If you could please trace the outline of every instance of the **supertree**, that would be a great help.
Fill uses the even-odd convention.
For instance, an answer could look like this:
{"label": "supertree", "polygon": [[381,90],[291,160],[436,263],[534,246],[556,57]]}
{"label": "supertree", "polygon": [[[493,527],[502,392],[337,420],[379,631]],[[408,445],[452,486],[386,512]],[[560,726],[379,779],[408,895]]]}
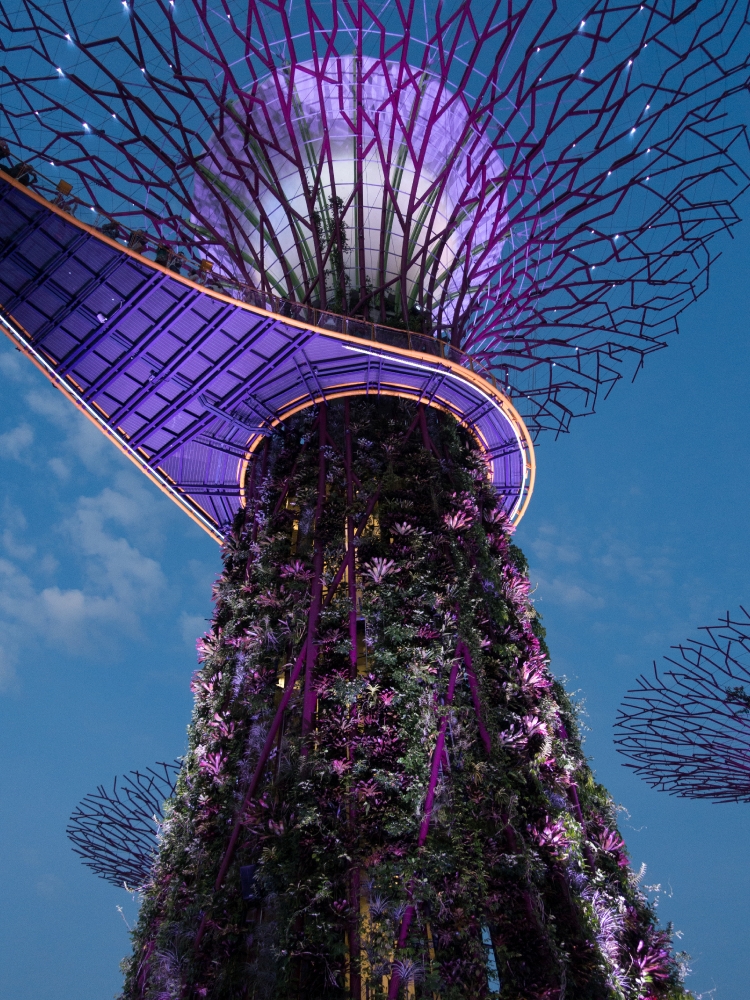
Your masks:
{"label": "supertree", "polygon": [[88,794],[72,814],[67,832],[76,852],[94,872],[116,886],[137,889],[147,883],[153,866],[164,802],[174,794],[176,776],[180,765],[162,762],[142,773],[134,771],[122,776],[119,787],[116,777],[110,793],[102,785],[93,793]]}
{"label": "supertree", "polygon": [[[677,315],[706,286],[712,236],[736,222],[733,200],[746,187],[744,130],[730,119],[749,83],[746,4],[489,4],[413,5],[127,2],[117,13],[25,1],[2,5],[5,55],[0,77],[6,174],[0,178],[0,322],[8,336],[152,478],[224,545],[212,628],[200,641],[187,753],[164,813],[156,857],[145,884],[132,957],[124,963],[124,997],[404,997],[603,998],[684,996],[677,960],[630,868],[611,800],[585,763],[571,703],[549,670],[544,634],[530,599],[526,562],[510,539],[533,487],[532,433],[563,430],[676,329]],[[107,842],[123,844],[121,815],[105,806],[89,859]]]}
{"label": "supertree", "polygon": [[675,654],[663,657],[671,666],[660,675],[654,663],[654,677],[640,676],[637,687],[626,694],[618,717],[616,741],[618,748],[629,760],[628,765],[653,787],[681,797],[726,802],[750,801],[750,614],[741,606],[736,619],[727,614],[716,625],[701,627],[702,637],[673,647]]}

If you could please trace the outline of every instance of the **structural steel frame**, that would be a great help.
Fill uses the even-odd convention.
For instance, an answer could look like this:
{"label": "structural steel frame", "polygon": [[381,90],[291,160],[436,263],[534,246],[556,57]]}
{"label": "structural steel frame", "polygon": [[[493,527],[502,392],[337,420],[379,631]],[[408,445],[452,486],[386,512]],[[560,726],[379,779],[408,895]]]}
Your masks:
{"label": "structural steel frame", "polygon": [[149,878],[158,844],[157,836],[162,819],[164,802],[173,795],[180,766],[179,760],[172,763],[160,762],[143,772],[133,771],[114,780],[111,792],[102,785],[84,797],[70,817],[67,833],[73,844],[73,849],[96,874],[120,888],[139,890]]}
{"label": "structural steel frame", "polygon": [[[587,4],[461,0],[451,3],[279,0],[152,0],[110,5],[88,21],[64,0],[0,0],[4,58],[0,70],[0,135],[21,176],[60,180],[70,209],[165,256],[212,263],[214,279],[269,300],[271,296],[435,334],[479,359],[508,387],[534,437],[543,430],[567,431],[574,416],[591,413],[619,378],[635,376],[647,355],[665,346],[682,312],[707,286],[714,237],[739,221],[734,204],[748,184],[744,101],[750,72],[749,0],[677,5],[670,0],[594,0]],[[346,165],[341,142],[352,144]]]}
{"label": "structural steel frame", "polygon": [[[516,409],[494,382],[448,357],[364,339],[276,314],[203,286],[142,256],[75,218],[10,177],[0,174],[0,324],[13,343],[159,486],[218,541],[245,499],[245,474],[250,457],[260,441],[284,419],[310,405],[352,395],[395,395],[448,411],[475,435],[509,518],[517,523],[524,514],[534,485],[535,465],[532,440]],[[418,343],[434,349],[436,341],[426,337]],[[449,349],[454,356],[469,362],[461,352]]]}
{"label": "structural steel frame", "polygon": [[739,613],[731,616],[728,612],[716,625],[700,627],[701,636],[672,647],[672,654],[664,657],[667,667],[660,674],[654,662],[653,677],[642,675],[624,698],[617,720],[615,741],[618,749],[629,761],[626,765],[653,787],[679,797],[726,802],[750,802],[750,612],[740,605]]}

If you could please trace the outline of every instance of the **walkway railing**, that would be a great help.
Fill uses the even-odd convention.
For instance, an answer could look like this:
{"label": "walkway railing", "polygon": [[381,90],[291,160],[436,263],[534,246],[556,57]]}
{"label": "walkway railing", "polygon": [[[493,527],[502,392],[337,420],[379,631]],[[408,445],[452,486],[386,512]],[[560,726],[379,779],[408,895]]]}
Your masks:
{"label": "walkway railing", "polygon": [[[213,273],[213,262],[188,256],[143,230],[131,229],[99,212],[73,194],[72,185],[62,179],[55,185],[31,165],[13,155],[5,141],[0,138],[0,174],[5,173],[49,200],[54,205],[112,239],[124,242],[128,248],[142,255],[154,253],[154,261],[211,289],[223,293],[253,306],[323,329],[390,347],[402,348],[440,357],[465,367],[489,382],[496,390],[507,393],[507,387],[500,383],[482,362],[446,341],[430,335],[388,326],[355,316],[343,315],[313,306],[266,294],[243,282]],[[85,217],[91,213],[91,221]]]}
{"label": "walkway railing", "polygon": [[266,295],[248,286],[220,279],[210,284],[220,290],[221,285],[239,289],[243,300],[247,303],[319,328],[388,346],[415,351],[444,358],[471,370],[488,381],[499,391],[505,390],[486,367],[471,355],[443,340],[429,335],[387,326],[354,316],[338,314],[309,305],[298,303],[277,297]]}

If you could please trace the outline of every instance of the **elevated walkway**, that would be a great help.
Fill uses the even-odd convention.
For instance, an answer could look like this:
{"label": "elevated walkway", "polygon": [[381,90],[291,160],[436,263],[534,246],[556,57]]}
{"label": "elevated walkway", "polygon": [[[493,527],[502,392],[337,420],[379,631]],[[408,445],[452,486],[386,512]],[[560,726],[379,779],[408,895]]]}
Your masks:
{"label": "elevated walkway", "polygon": [[492,478],[514,523],[525,513],[533,487],[535,470],[532,442],[520,415],[492,379],[474,370],[470,357],[436,340],[300,306],[277,304],[292,316],[245,302],[191,280],[108,238],[0,171],[0,326],[13,343],[158,485],[218,541],[244,499],[244,476],[251,453],[276,424],[307,406],[351,394],[396,395],[445,410],[469,427],[488,459]]}

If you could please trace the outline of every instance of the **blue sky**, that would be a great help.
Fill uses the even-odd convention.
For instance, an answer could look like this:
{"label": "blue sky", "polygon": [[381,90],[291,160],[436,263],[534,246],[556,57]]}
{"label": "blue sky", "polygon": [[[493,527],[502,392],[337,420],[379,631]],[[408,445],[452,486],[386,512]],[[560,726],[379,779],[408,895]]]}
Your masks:
{"label": "blue sky", "polygon": [[[1,1000],[106,1000],[119,989],[118,963],[128,949],[126,923],[137,909],[127,893],[103,883],[80,864],[64,834],[68,815],[85,793],[122,772],[182,753],[191,704],[189,681],[195,662],[194,642],[210,612],[210,586],[220,567],[218,547],[84,420],[9,344],[1,343],[0,358],[0,767]],[[750,225],[744,225],[716,265],[710,291],[685,315],[681,337],[649,361],[634,385],[620,385],[594,416],[576,423],[572,434],[538,448],[538,489],[516,539],[529,555],[537,605],[547,626],[553,668],[585,702],[588,752],[599,777],[624,807],[620,821],[636,866],[645,861],[663,921],[672,919],[693,959],[692,989],[712,1000],[744,1000],[750,964],[750,870],[746,862],[750,808],[680,801],[652,791],[623,767],[612,746],[612,726],[622,694],[652,661],[722,613],[750,599],[750,449],[750,340]]]}

